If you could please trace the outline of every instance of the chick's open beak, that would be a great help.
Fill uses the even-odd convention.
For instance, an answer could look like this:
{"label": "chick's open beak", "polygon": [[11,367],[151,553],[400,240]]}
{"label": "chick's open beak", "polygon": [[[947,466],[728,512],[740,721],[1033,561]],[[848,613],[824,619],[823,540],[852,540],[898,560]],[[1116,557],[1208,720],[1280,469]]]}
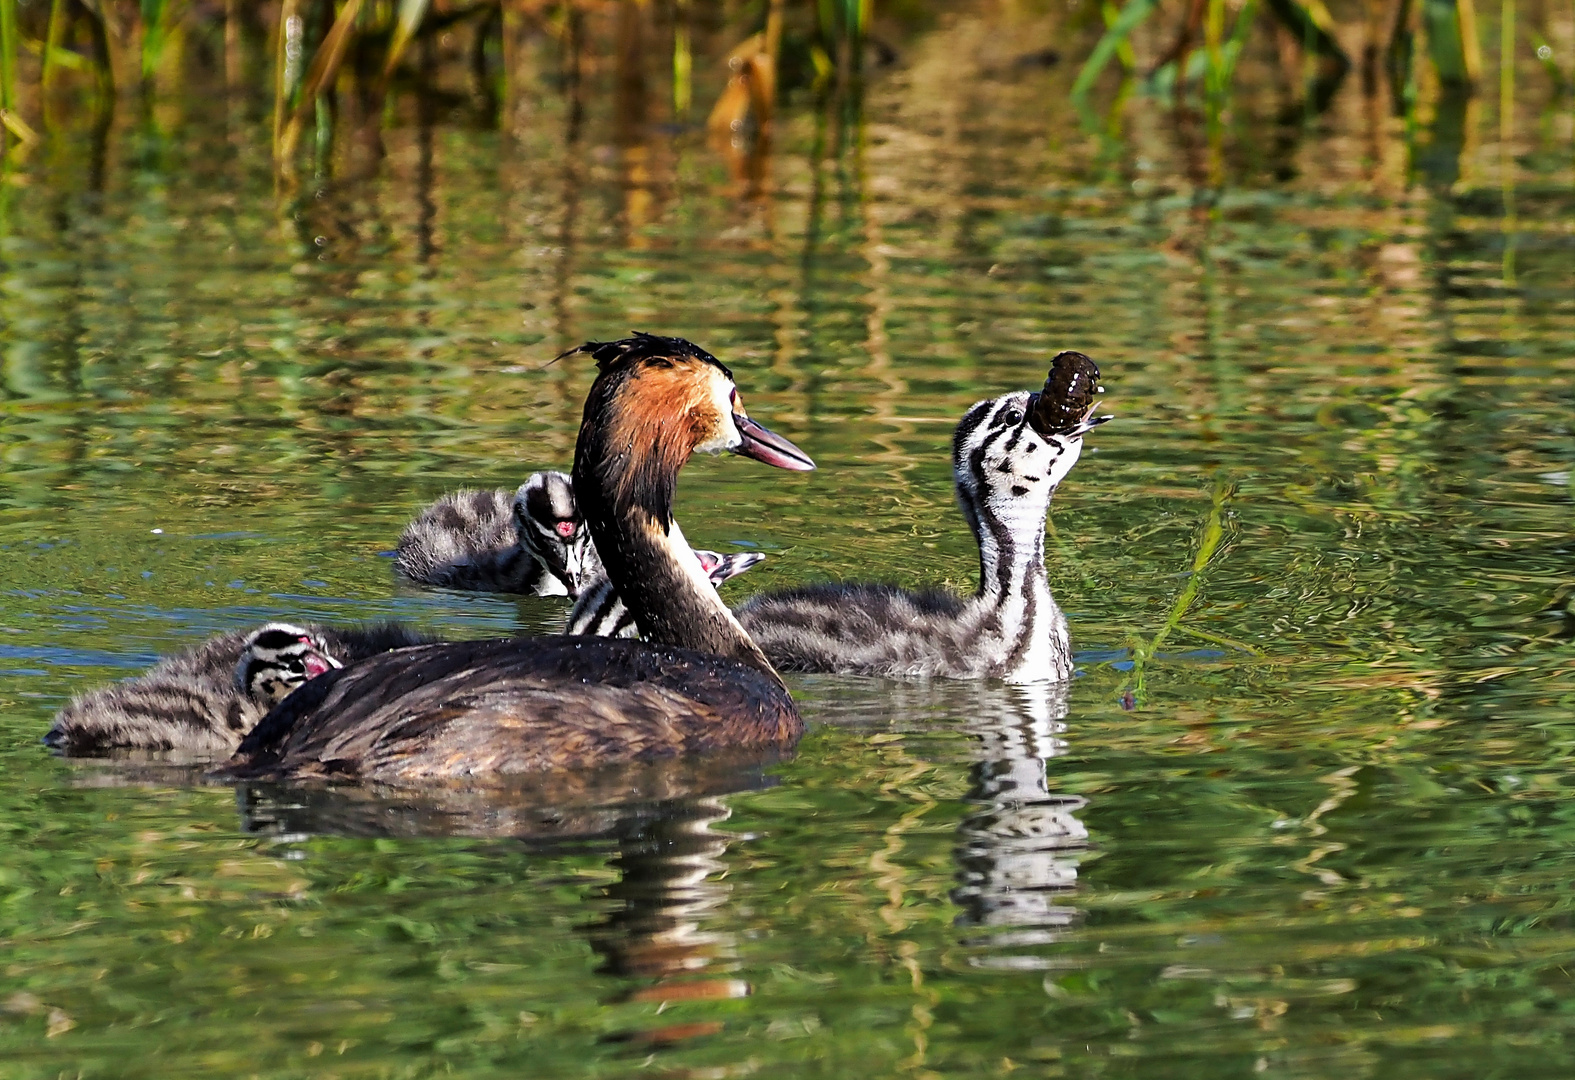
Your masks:
{"label": "chick's open beak", "polygon": [[790,441],[771,431],[743,414],[734,413],[733,418],[741,437],[739,445],[732,448],[733,452],[781,468],[793,471],[813,471],[816,466],[810,457]]}

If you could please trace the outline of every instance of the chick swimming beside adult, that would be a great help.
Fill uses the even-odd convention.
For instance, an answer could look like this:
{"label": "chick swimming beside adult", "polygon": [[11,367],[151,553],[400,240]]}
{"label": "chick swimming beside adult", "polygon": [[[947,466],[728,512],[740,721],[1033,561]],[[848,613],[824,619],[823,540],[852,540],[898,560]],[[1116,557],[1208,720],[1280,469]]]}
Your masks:
{"label": "chick swimming beside adult", "polygon": [[898,677],[1000,678],[1016,682],[1068,680],[1072,673],[1072,647],[1066,619],[1051,593],[1044,561],[1045,520],[1053,492],[1078,460],[1086,433],[1109,417],[1092,417],[1100,376],[1095,362],[1080,352],[1063,352],[1054,357],[1044,388],[1036,393],[1021,391],[978,402],[967,411],[954,433],[952,457],[956,495],[979,547],[980,583],[975,595],[965,598],[940,590],[916,592],[881,584],[836,583],[757,595],[735,610],[739,621],[776,666],[785,671],[862,674]]}
{"label": "chick swimming beside adult", "polygon": [[81,755],[128,749],[171,751],[210,757],[231,754],[244,735],[272,708],[309,679],[376,653],[429,642],[432,637],[395,624],[342,628],[272,621],[256,629],[227,632],[161,660],[144,675],[79,695],[57,714],[44,742],[66,754]]}

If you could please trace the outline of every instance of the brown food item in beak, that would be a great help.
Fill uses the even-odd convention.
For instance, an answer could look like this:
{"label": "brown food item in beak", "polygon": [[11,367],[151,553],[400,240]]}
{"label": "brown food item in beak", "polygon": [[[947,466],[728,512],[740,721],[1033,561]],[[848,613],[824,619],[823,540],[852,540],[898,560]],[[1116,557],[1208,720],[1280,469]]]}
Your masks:
{"label": "brown food item in beak", "polygon": [[1096,394],[1103,392],[1098,366],[1087,355],[1074,351],[1063,351],[1053,358],[1043,390],[1035,395],[1029,409],[1029,420],[1032,427],[1042,435],[1069,433],[1085,425],[1094,406]]}
{"label": "brown food item in beak", "polygon": [[741,443],[732,449],[734,453],[753,458],[777,467],[794,471],[811,471],[817,468],[810,457],[790,441],[773,432],[743,414],[735,413],[733,418],[741,437]]}

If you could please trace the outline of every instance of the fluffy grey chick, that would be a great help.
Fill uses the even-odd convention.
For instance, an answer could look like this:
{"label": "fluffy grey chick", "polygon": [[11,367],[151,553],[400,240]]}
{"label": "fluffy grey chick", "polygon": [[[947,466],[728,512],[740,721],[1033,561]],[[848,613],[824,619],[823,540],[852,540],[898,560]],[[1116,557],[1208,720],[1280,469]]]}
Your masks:
{"label": "fluffy grey chick", "polygon": [[262,716],[298,686],[323,672],[374,654],[431,641],[431,637],[394,624],[347,629],[273,622],[253,630],[228,632],[161,660],[142,676],[80,695],[58,713],[44,743],[71,755],[129,748],[183,752],[201,755],[228,755]]}
{"label": "fluffy grey chick", "polygon": [[504,489],[459,491],[445,495],[421,512],[407,527],[395,547],[396,568],[405,578],[420,584],[457,589],[574,597],[601,570],[589,534],[576,505],[570,477],[560,472],[536,472],[513,493]]}

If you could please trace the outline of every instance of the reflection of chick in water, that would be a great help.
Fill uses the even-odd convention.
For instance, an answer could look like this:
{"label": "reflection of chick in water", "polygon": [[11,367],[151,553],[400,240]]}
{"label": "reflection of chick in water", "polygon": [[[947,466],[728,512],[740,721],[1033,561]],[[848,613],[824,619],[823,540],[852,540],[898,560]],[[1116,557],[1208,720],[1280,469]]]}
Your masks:
{"label": "reflection of chick in water", "polygon": [[[722,859],[728,839],[710,832],[710,827],[731,815],[719,799],[707,798],[672,804],[671,812],[641,822],[638,830],[620,838],[613,866],[621,871],[619,880],[606,888],[605,896],[620,903],[601,924],[590,929],[591,946],[605,959],[600,971],[615,976],[657,980],[628,994],[627,1000],[659,1003],[744,997],[751,992],[743,980],[719,977],[707,971],[717,960],[730,960],[731,938],[702,929],[709,916],[726,902],[731,889],[712,878],[727,868]],[[721,1021],[696,1021],[624,1033],[618,1039],[644,1043],[669,1043],[722,1030]]]}
{"label": "reflection of chick in water", "polygon": [[[966,726],[979,740],[970,794],[980,807],[960,824],[957,852],[959,885],[952,897],[963,910],[959,924],[1016,929],[991,935],[988,942],[995,946],[1040,944],[1057,939],[1059,931],[1077,918],[1078,910],[1056,902],[1077,885],[1078,865],[1075,853],[1086,847],[1087,829],[1075,814],[1087,803],[1082,797],[1051,793],[1047,780],[1045,760],[1066,752],[1066,743],[1059,737],[1067,710],[1067,685],[1041,683],[995,689],[971,714]],[[1035,967],[1038,959],[1028,956],[994,956],[977,960],[982,966]]]}

